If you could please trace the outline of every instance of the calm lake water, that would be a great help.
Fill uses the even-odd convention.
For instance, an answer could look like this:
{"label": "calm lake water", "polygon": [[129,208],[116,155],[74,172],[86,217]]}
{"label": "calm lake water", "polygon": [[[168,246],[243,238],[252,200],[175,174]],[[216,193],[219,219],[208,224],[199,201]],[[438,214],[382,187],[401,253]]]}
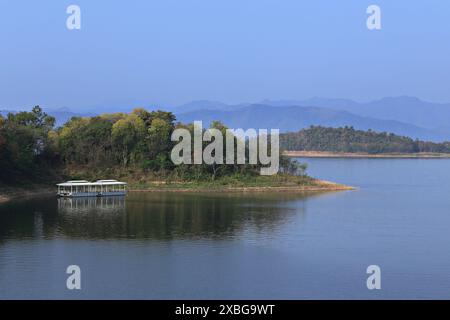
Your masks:
{"label": "calm lake water", "polygon": [[[308,195],[281,193],[259,194],[130,194],[125,198],[79,199],[63,199],[49,198],[8,203],[0,207],[0,298],[60,298],[67,299],[90,298],[199,299],[249,299],[370,298],[450,298],[450,160],[370,159],[307,159],[309,173],[314,176],[359,187],[354,191]],[[74,264],[81,267],[82,290],[73,292],[66,289],[66,267]],[[366,267],[373,264],[380,265],[382,274],[382,289],[369,291],[366,286]]]}

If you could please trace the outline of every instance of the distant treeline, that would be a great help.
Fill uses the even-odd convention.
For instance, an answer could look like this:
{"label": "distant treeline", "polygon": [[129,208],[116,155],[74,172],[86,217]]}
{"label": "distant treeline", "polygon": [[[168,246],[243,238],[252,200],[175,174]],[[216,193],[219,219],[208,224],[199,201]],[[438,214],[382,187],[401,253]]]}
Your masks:
{"label": "distant treeline", "polygon": [[[171,112],[136,109],[129,114],[123,113],[105,114],[93,117],[74,117],[61,127],[54,129],[55,119],[43,112],[38,105],[29,112],[10,113],[5,117],[0,116],[0,182],[16,182],[29,179],[42,180],[49,179],[56,172],[63,172],[72,169],[72,173],[77,172],[76,176],[70,175],[70,178],[86,178],[107,176],[133,171],[143,175],[154,174],[164,178],[187,180],[215,179],[217,177],[254,175],[259,174],[260,165],[239,164],[233,165],[217,164],[205,165],[174,165],[169,157],[176,142],[171,141],[172,132],[177,128],[185,128],[192,132],[194,128],[192,124],[183,124],[176,122],[176,118]],[[294,161],[284,158],[280,162],[282,171],[289,173],[303,173],[304,167]],[[227,128],[221,123],[216,121],[211,124],[211,128],[220,129],[224,135]]]}
{"label": "distant treeline", "polygon": [[380,133],[369,130],[368,131],[356,130],[352,127],[333,128],[318,126],[314,126],[296,132],[281,134],[280,139],[280,148],[289,151],[316,151],[339,152],[346,152],[348,153],[357,152],[373,154],[388,153],[416,153],[423,152],[450,153],[450,142],[438,143],[416,140],[406,137],[384,132]]}

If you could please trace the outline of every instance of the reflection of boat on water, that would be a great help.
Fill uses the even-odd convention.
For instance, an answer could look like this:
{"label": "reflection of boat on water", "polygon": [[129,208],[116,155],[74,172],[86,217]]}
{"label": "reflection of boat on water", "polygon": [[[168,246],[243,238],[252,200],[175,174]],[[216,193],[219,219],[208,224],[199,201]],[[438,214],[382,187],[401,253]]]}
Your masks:
{"label": "reflection of boat on water", "polygon": [[58,190],[56,195],[63,197],[86,197],[109,196],[122,196],[126,195],[126,189],[127,183],[114,180],[99,180],[95,182],[91,182],[84,180],[73,180],[58,184],[57,183]]}
{"label": "reflection of boat on water", "polygon": [[[252,232],[256,236],[264,234],[269,238],[271,234],[276,233],[293,219],[303,219],[307,211],[307,195],[276,193],[270,194],[243,194],[224,193],[220,194],[176,193],[162,193],[142,192],[120,197],[60,197],[51,201],[41,198],[34,199],[30,202],[10,202],[22,212],[29,212],[29,215],[17,215],[7,206],[0,206],[0,238],[9,236],[9,230],[16,228],[18,236],[42,234],[47,239],[60,236],[81,239],[145,239],[160,240],[207,239],[230,239],[230,237],[240,237],[243,233]],[[4,223],[6,217],[11,217],[11,224]]]}
{"label": "reflection of boat on water", "polygon": [[68,197],[62,197],[58,199],[58,209],[61,211],[74,212],[89,211],[94,209],[99,210],[112,211],[125,209],[125,197],[107,196],[102,197],[76,197],[72,198]]}

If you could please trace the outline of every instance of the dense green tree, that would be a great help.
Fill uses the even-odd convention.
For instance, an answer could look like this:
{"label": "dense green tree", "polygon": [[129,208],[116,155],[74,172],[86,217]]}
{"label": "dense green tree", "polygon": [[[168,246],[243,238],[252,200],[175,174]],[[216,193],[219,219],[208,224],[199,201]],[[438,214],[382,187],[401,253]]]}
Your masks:
{"label": "dense green tree", "polygon": [[0,120],[0,161],[2,168],[0,178],[4,180],[12,179],[23,176],[37,174],[41,166],[46,164],[49,156],[48,151],[49,142],[48,135],[56,120],[52,117],[47,115],[39,106],[35,106],[31,112],[8,113],[6,120],[3,116]]}
{"label": "dense green tree", "polygon": [[146,140],[147,144],[148,152],[147,156],[151,159],[154,159],[150,166],[154,168],[162,169],[166,168],[171,165],[169,161],[171,146],[172,148],[171,135],[173,128],[173,124],[166,121],[160,118],[154,118],[151,122],[151,124],[147,131],[147,136]]}
{"label": "dense green tree", "polygon": [[[175,142],[171,141],[171,135],[176,128],[184,128],[193,133],[194,125],[175,123],[176,119],[172,113],[163,111],[148,111],[144,109],[135,109],[131,114],[113,113],[92,117],[73,117],[61,127],[54,129],[55,118],[50,117],[37,106],[30,112],[9,113],[6,118],[0,117],[0,164],[2,168],[0,180],[22,176],[33,177],[52,172],[57,168],[71,172],[125,172],[145,170],[154,174],[175,179],[206,180],[227,176],[258,175],[260,168],[260,164],[235,164],[231,165],[220,162],[199,165],[189,164],[175,166],[169,158]],[[305,169],[286,158],[282,165],[282,172],[302,175]],[[209,128],[219,130],[225,139],[227,127],[219,121],[214,121]],[[238,145],[246,142],[234,136],[234,152],[236,157]],[[216,139],[212,137],[212,141],[203,141],[203,149]],[[213,158],[219,150],[211,147]],[[222,154],[226,154],[226,144],[224,140]],[[248,147],[245,147],[247,155],[248,160]]]}
{"label": "dense green tree", "polygon": [[135,114],[129,114],[124,118],[119,120],[113,124],[111,134],[113,146],[113,149],[116,155],[120,160],[123,166],[125,167],[129,164],[136,164],[140,158],[141,153],[144,149],[143,147],[145,135],[145,122]]}

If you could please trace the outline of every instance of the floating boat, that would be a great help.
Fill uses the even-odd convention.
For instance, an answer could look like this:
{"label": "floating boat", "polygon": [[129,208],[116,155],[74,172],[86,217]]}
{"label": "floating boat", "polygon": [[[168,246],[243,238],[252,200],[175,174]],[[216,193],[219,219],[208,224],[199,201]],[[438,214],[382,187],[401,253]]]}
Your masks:
{"label": "floating boat", "polygon": [[126,195],[127,189],[126,191],[127,183],[114,180],[99,180],[95,182],[91,182],[84,180],[72,180],[63,183],[57,184],[58,190],[56,195],[63,197],[86,197],[109,196],[122,196]]}

